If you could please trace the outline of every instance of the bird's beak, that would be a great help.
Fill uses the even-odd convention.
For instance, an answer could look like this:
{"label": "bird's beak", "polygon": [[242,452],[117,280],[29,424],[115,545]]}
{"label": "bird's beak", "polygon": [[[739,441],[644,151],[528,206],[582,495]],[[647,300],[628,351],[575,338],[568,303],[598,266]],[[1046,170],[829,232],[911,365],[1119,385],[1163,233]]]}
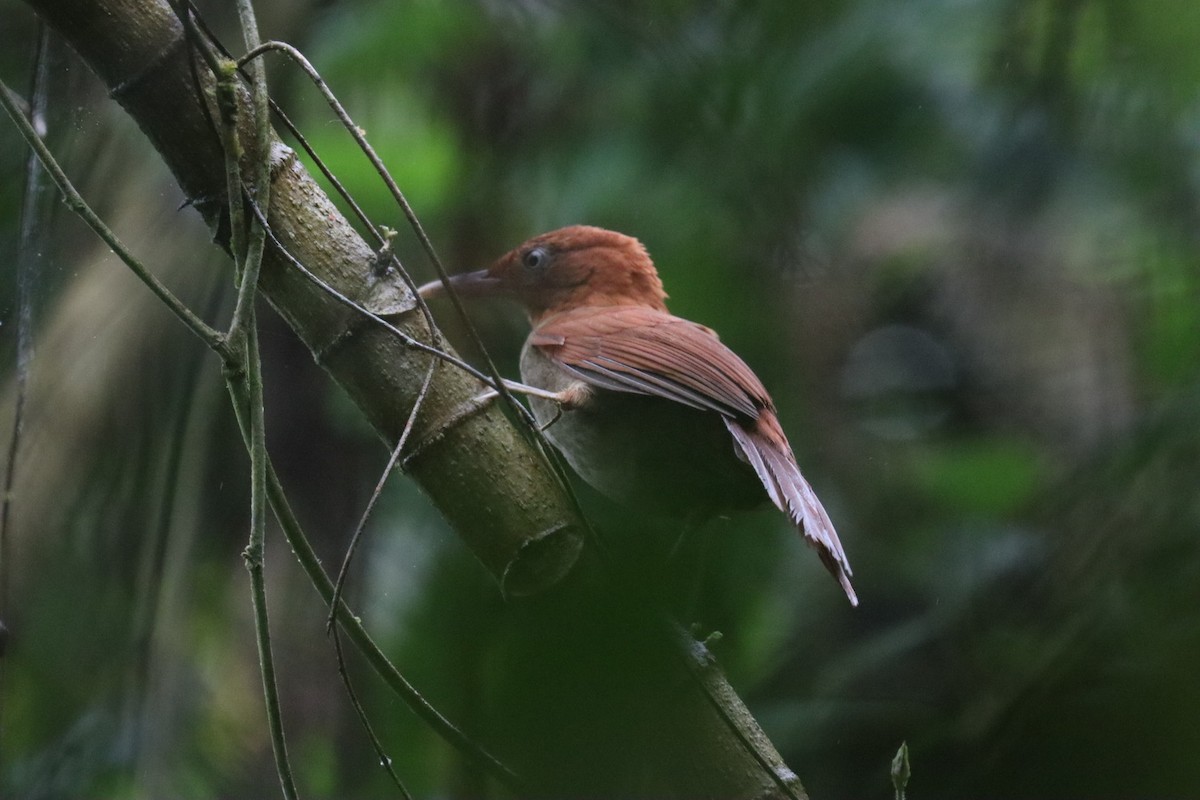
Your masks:
{"label": "bird's beak", "polygon": [[[476,296],[494,294],[502,288],[503,282],[486,269],[458,274],[449,277],[448,283],[455,291],[464,296]],[[445,285],[440,279],[424,284],[418,288],[418,292],[422,298],[427,299],[443,295],[445,291]]]}

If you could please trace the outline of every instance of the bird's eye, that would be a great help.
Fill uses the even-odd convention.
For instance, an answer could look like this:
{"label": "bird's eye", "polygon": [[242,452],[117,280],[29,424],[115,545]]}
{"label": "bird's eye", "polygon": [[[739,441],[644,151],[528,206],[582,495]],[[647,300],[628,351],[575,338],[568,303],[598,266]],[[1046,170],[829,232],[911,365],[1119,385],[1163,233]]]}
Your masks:
{"label": "bird's eye", "polygon": [[549,254],[543,247],[535,247],[527,252],[523,258],[524,265],[528,268],[538,270],[543,269],[547,264],[549,260]]}

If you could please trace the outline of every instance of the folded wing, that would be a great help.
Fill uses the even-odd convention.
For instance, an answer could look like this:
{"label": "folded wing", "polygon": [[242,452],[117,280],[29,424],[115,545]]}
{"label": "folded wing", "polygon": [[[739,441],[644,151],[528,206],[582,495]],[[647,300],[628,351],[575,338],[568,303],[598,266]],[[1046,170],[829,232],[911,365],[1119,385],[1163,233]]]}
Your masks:
{"label": "folded wing", "polygon": [[788,515],[856,606],[858,602],[848,576],[852,573],[836,531],[816,495],[801,474],[787,439],[778,423],[772,400],[754,372],[707,327],[653,309],[632,305],[620,308],[579,308],[545,319],[531,335],[530,343],[582,381],[604,389],[662,397],[693,408],[720,413],[742,458],[754,469],[773,503]]}

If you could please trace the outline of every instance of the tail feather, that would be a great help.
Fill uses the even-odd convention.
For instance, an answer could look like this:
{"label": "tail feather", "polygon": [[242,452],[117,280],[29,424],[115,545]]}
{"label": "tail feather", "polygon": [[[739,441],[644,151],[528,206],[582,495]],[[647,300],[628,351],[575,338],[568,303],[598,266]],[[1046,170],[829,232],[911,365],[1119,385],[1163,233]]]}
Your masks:
{"label": "tail feather", "polygon": [[[772,502],[790,518],[802,534],[809,545],[815,548],[828,571],[837,579],[853,606],[858,606],[857,596],[850,582],[852,571],[833,525],[814,491],[802,475],[791,451],[777,424],[770,426],[770,422],[761,416],[754,429],[747,428],[741,421],[726,417],[725,423],[745,458],[761,480]],[[758,429],[767,423],[766,431]]]}

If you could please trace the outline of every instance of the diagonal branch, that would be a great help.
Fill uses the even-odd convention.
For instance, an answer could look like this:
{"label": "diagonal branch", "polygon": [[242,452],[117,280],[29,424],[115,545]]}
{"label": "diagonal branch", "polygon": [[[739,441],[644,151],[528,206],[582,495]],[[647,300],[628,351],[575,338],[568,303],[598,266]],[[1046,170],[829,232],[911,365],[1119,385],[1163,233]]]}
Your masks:
{"label": "diagonal branch", "polygon": [[[336,292],[382,318],[413,341],[431,343],[434,335],[403,282],[374,274],[375,255],[287,148],[273,136],[269,145],[272,196],[267,222],[280,247],[269,241],[264,254],[259,289],[362,410],[391,447],[396,444],[419,390],[429,356],[406,347],[388,329],[364,321],[358,312],[337,301],[290,264],[285,252]],[[415,421],[411,440],[422,445],[420,458],[406,460],[406,468],[508,595],[533,594],[557,582],[574,564],[584,539],[579,519],[542,455],[517,432],[499,408],[489,407],[448,427],[456,409],[481,392],[481,383],[457,370],[439,370],[424,408]],[[222,243],[229,245],[228,208],[221,143],[206,113],[216,82],[206,68],[193,73],[182,26],[168,4],[155,0],[34,0],[33,6],[71,42],[110,87],[113,95],[139,122]],[[252,167],[255,153],[247,152],[242,172]],[[476,502],[460,502],[465,493]],[[239,117],[240,127],[253,122]]]}
{"label": "diagonal branch", "polygon": [[[436,710],[403,676],[374,643],[360,621],[343,602],[334,601],[334,588],[291,511],[262,440],[261,387],[251,389],[251,374],[261,380],[253,328],[241,353],[232,351],[225,337],[191,316],[192,312],[165,289],[83,200],[25,118],[11,91],[0,81],[0,102],[23,133],[30,138],[31,148],[70,205],[136,274],[221,358],[229,371],[227,385],[246,446],[261,466],[264,484],[253,502],[252,518],[261,520],[261,502],[268,499],[301,566],[329,606],[336,608],[337,619],[383,681],[439,734],[471,761],[506,785],[516,786],[516,777],[509,769],[473,742]],[[256,623],[261,636],[267,630],[261,564],[261,522],[256,522],[254,538],[246,553],[254,590]],[[278,701],[274,688],[273,667],[263,669],[272,716],[273,737],[282,742],[282,734],[278,727]],[[290,777],[284,777],[286,795],[294,796]],[[262,650],[263,659],[270,659],[269,646]],[[254,397],[258,397],[258,413],[253,413]],[[290,769],[281,769],[282,773],[290,775]]]}
{"label": "diagonal branch", "polygon": [[[730,797],[763,798],[804,797],[802,788],[712,661],[707,656],[685,670],[680,662],[683,644],[664,635],[657,617],[596,578],[595,570],[579,570],[566,581],[582,545],[582,525],[546,460],[507,420],[496,405],[471,406],[483,384],[459,369],[440,369],[413,424],[413,445],[403,463],[508,595],[546,593],[513,610],[535,631],[521,653],[542,681],[536,690],[520,695],[520,712],[502,719],[529,738],[511,743],[511,760],[531,784],[520,796]],[[436,341],[408,287],[375,272],[377,258],[288,150],[274,137],[269,143],[271,198],[267,219],[272,236],[264,252],[258,287],[389,443],[395,446],[415,405],[431,357],[324,291],[323,285],[382,319],[414,342]],[[223,246],[231,244],[221,143],[206,112],[216,84],[206,68],[194,71],[181,24],[164,0],[27,0],[85,59],[144,130]],[[278,514],[283,500],[268,469],[266,489]],[[354,619],[339,606],[339,620],[354,639]],[[248,152],[241,171],[247,174],[261,154]],[[607,714],[604,725],[592,726],[584,713]],[[332,600],[328,578],[317,587]]]}

